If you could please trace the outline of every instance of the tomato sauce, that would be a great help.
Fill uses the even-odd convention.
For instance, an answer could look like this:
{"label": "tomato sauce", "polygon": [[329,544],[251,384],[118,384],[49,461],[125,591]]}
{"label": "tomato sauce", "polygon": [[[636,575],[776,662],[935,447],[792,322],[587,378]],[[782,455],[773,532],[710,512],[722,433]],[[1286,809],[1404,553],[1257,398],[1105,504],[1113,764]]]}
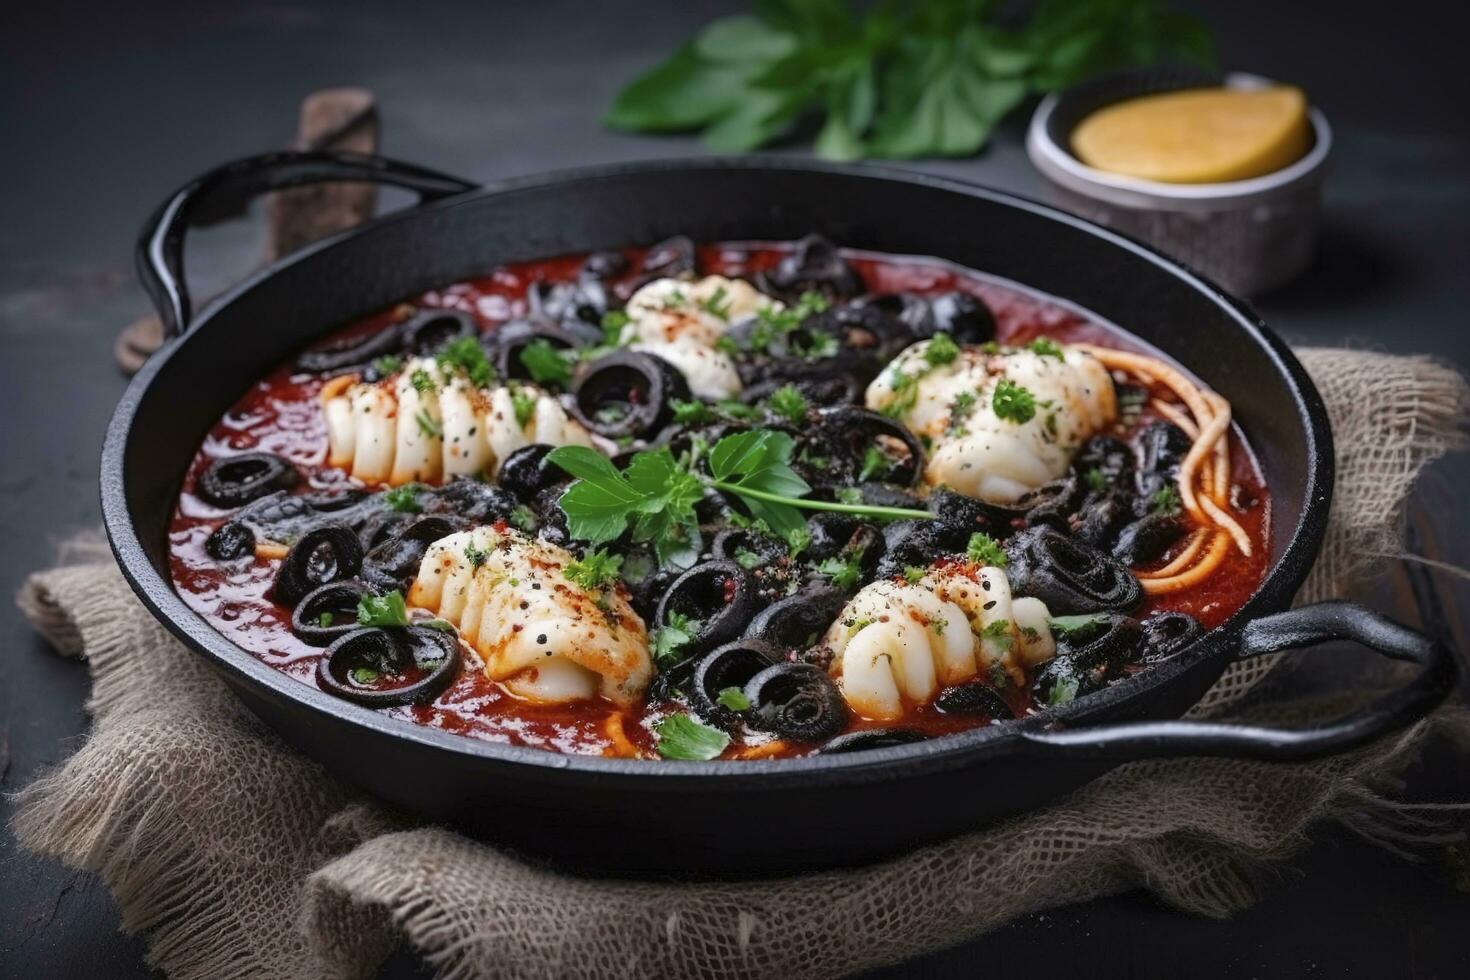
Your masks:
{"label": "tomato sauce", "polygon": [[[295,372],[289,363],[268,374],[243,395],[207,435],[186,476],[169,529],[173,583],[188,604],[230,640],[274,668],[313,686],[322,648],[306,645],[290,631],[290,611],[267,597],[279,563],[275,559],[223,564],[205,554],[204,542],[228,515],[193,494],[198,474],[215,458],[254,450],[274,453],[294,462],[306,478],[299,491],[344,489],[359,485],[344,472],[326,467],[327,430],[317,397],[323,379]],[[579,754],[653,754],[653,725],[678,706],[659,702],[631,712],[600,700],[561,706],[528,705],[486,678],[477,655],[466,646],[459,675],[433,703],[384,709],[390,716],[484,740]],[[1044,335],[1060,343],[1086,342],[1152,354],[1141,342],[1067,304],[938,260],[846,252],[845,256],[873,292],[935,293],[958,289],[981,297],[994,314],[1000,343],[1021,345]],[[1213,576],[1186,591],[1148,598],[1140,616],[1161,609],[1184,611],[1212,629],[1240,608],[1264,579],[1268,561],[1269,497],[1257,463],[1237,428],[1229,433],[1236,518],[1257,547],[1248,559],[1235,552]],[[486,332],[527,313],[526,293],[533,282],[574,280],[584,255],[505,265],[482,277],[436,289],[331,333],[330,340],[377,331],[417,309],[450,308],[472,313]],[[708,275],[747,276],[774,265],[786,251],[782,246],[722,244],[699,248],[699,268]],[[987,719],[945,714],[930,707],[911,712],[900,725],[931,735],[971,729]],[[758,734],[727,750],[726,757],[801,755],[813,747],[765,744]],[[1012,686],[1003,694],[1017,715],[1034,710],[1027,693]],[[848,731],[889,726],[852,719]],[[1133,427],[1156,420],[1144,408]],[[635,268],[643,250],[625,252]]]}

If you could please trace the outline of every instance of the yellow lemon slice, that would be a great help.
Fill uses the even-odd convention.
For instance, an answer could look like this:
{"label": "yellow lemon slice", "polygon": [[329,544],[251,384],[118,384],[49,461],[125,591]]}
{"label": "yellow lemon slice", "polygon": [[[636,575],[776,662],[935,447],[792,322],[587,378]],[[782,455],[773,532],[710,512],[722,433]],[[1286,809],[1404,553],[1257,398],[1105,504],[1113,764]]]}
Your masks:
{"label": "yellow lemon slice", "polygon": [[1310,133],[1306,100],[1301,90],[1286,85],[1259,89],[1204,88],[1136,98],[1100,109],[1085,118],[1072,134],[1072,149],[1084,163],[1098,169],[1127,176],[1172,183],[1207,183],[1243,180],[1274,172],[1301,158],[1309,149]]}

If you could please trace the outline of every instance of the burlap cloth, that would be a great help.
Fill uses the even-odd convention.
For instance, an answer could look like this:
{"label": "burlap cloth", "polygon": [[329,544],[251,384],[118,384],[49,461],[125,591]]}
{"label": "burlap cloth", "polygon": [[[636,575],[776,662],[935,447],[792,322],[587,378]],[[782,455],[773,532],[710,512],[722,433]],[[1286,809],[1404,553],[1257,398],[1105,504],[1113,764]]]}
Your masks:
{"label": "burlap cloth", "polygon": [[[977,935],[1023,913],[1141,886],[1178,908],[1220,917],[1253,901],[1251,870],[1294,852],[1314,822],[1337,818],[1380,840],[1427,838],[1446,810],[1392,802],[1395,777],[1431,735],[1466,731],[1462,709],[1448,708],[1412,728],[1357,752],[1309,764],[1274,765],[1212,759],[1125,765],[1049,808],[873,867],[760,883],[679,884],[588,880],[557,874],[448,831],[390,814],[289,750],[238,704],[204,662],[168,636],[134,598],[105,552],[81,548],[65,567],[33,575],[18,598],[27,615],[63,654],[87,658],[94,679],[92,736],[70,760],[20,793],[13,829],[24,846],[101,874],[122,908],[124,929],[148,931],[150,960],[172,977],[353,977],[370,975],[395,944],[405,940],[449,977],[823,977],[888,963]],[[1327,543],[1301,599],[1337,596],[1369,557],[1395,551],[1400,505],[1422,465],[1456,445],[1470,394],[1457,372],[1428,360],[1335,350],[1303,350],[1300,354],[1327,401],[1337,438],[1338,486]],[[1257,662],[1234,669],[1209,693],[1198,714],[1302,721],[1340,710],[1358,692],[1344,691],[1329,704],[1282,703],[1253,691],[1270,665]]]}

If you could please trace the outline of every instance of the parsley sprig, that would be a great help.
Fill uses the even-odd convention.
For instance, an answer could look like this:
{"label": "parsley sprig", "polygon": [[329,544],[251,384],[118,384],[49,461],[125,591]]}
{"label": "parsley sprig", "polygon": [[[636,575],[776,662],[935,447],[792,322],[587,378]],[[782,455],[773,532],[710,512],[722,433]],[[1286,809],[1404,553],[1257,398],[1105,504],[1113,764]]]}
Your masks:
{"label": "parsley sprig", "polygon": [[576,479],[560,498],[559,506],[566,515],[571,536],[597,545],[611,541],[630,530],[634,541],[652,543],[662,562],[688,549],[699,539],[695,506],[709,488],[735,495],[756,519],[787,540],[806,528],[800,510],[830,511],[882,519],[927,518],[928,512],[914,509],[809,499],[810,486],[789,466],[795,443],[786,432],[755,429],[723,437],[705,455],[696,451],[676,459],[667,446],[635,453],[625,470],[619,471],[604,455],[586,447],[558,447],[546,457]]}

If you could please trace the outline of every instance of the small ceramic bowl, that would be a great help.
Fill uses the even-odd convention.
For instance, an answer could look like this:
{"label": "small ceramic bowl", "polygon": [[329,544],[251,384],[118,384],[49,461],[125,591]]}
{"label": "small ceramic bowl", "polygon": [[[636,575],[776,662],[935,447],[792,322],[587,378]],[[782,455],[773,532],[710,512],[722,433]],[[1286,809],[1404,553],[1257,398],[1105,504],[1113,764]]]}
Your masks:
{"label": "small ceramic bowl", "polygon": [[1204,184],[1175,184],[1111,174],[1085,165],[1070,150],[1070,134],[1085,117],[1101,107],[1133,97],[1205,86],[1252,88],[1274,84],[1265,77],[1236,73],[1226,75],[1194,69],[1151,69],[1117,74],[1090,81],[1043,99],[1031,120],[1027,140],[1029,158],[1047,179],[1048,195],[1058,206],[1142,240],[1190,266],[1238,295],[1255,296],[1287,282],[1306,268],[1315,256],[1321,205],[1321,192],[1333,136],[1324,116],[1314,108],[1308,111],[1314,142],[1303,158],[1280,170],[1254,179]]}

